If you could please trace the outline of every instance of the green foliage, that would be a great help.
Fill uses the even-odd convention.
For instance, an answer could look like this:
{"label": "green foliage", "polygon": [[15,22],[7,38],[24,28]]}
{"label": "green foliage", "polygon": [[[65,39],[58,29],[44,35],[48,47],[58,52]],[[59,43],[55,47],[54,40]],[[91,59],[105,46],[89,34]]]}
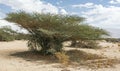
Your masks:
{"label": "green foliage", "polygon": [[28,40],[29,36],[29,34],[20,33],[16,33],[15,37],[14,35],[15,40]]}
{"label": "green foliage", "polygon": [[10,41],[14,40],[14,37],[12,36],[14,36],[16,32],[11,29],[10,27],[6,26],[1,28],[0,29],[0,41]]}
{"label": "green foliage", "polygon": [[0,30],[0,41],[7,41],[20,40],[27,40],[29,38],[29,34],[19,33],[13,30],[12,30],[10,26],[3,26],[5,27],[1,27]]}
{"label": "green foliage", "polygon": [[84,24],[83,23],[84,19],[83,17],[67,15],[63,15],[47,14],[31,13],[22,12],[19,12],[15,13],[9,13],[5,19],[8,21],[17,23],[20,26],[28,30],[30,34],[30,37],[28,42],[28,46],[33,50],[38,51],[39,48],[41,53],[42,52],[44,54],[53,53],[62,51],[62,42],[70,40],[89,39],[96,39],[101,38],[102,35],[108,35],[107,32],[101,29]]}

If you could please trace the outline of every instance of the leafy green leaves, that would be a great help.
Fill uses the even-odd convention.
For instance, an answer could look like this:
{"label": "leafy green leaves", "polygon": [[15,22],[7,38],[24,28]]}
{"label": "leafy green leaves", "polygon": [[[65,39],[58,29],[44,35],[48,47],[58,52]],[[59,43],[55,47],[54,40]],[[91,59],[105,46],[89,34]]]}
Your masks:
{"label": "leafy green leaves", "polygon": [[13,36],[16,32],[11,29],[10,27],[6,26],[1,28],[0,29],[0,41],[10,41],[14,40],[14,36]]}

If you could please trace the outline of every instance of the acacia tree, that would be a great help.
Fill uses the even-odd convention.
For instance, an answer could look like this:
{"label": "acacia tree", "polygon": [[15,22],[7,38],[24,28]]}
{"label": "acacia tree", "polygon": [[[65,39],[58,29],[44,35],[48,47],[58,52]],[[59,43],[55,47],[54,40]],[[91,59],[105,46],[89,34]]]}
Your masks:
{"label": "acacia tree", "polygon": [[81,40],[88,39],[96,39],[101,38],[102,35],[107,35],[107,32],[101,29],[84,24],[83,25],[83,20],[84,22],[85,18],[77,16],[70,15],[66,15],[50,14],[46,14],[32,13],[28,13],[21,11],[23,12],[17,12],[9,13],[5,19],[8,21],[17,23],[20,26],[24,28],[28,31],[30,35],[28,43],[28,47],[29,46],[31,50],[38,51],[38,50],[44,54],[52,53],[57,52],[63,51],[62,50],[62,42],[64,42],[70,40],[76,40],[83,39]]}

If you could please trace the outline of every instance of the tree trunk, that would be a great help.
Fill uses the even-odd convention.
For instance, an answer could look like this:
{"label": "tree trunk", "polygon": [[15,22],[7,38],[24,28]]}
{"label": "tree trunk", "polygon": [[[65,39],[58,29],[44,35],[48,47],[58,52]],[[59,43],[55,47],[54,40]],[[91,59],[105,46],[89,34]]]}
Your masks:
{"label": "tree trunk", "polygon": [[47,54],[55,54],[53,53],[62,51],[62,42],[56,41],[52,39],[53,40],[49,41],[48,40],[43,42],[42,48],[40,52],[46,55]]}

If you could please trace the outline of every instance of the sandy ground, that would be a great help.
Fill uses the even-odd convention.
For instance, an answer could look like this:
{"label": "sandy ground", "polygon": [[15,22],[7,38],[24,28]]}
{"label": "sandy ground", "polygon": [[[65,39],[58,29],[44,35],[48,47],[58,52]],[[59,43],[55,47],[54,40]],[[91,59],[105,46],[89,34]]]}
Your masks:
{"label": "sandy ground", "polygon": [[[116,67],[105,68],[101,68],[93,70],[89,68],[83,67],[79,66],[81,67],[67,67],[67,70],[64,69],[66,68],[62,68],[60,63],[55,63],[51,61],[47,62],[46,61],[44,58],[38,57],[33,54],[31,54],[34,56],[31,56],[31,55],[28,51],[28,49],[26,43],[28,42],[24,41],[14,41],[10,42],[0,42],[0,71],[120,71],[120,64],[114,65]],[[99,44],[103,46],[103,48],[98,50],[92,49],[85,49],[79,48],[81,49],[76,48],[76,49],[81,50],[86,52],[100,55],[105,56],[109,58],[115,58],[119,60],[120,58],[120,47],[116,44],[104,42],[102,42]],[[68,49],[69,50],[68,46],[66,49],[66,50]]]}

